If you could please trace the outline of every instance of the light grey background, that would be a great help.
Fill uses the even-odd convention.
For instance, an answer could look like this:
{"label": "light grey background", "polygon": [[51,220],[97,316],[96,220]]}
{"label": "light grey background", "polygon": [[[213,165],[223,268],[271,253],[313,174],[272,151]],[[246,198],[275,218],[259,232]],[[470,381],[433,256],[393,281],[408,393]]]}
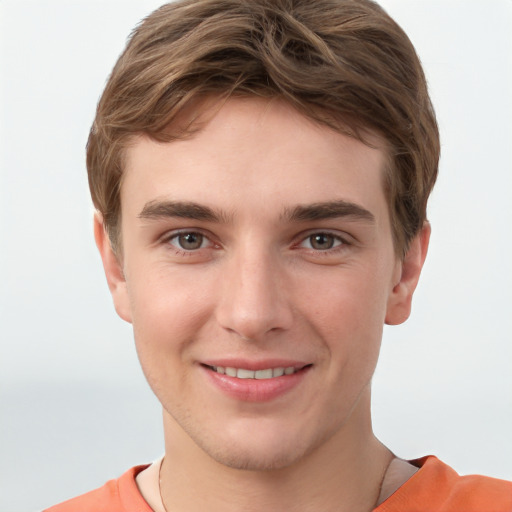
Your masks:
{"label": "light grey background", "polygon": [[[41,508],[83,492],[125,471],[129,466],[154,460],[163,451],[159,408],[139,370],[129,327],[115,316],[92,237],[92,214],[84,163],[84,146],[96,103],[109,72],[132,27],[160,1],[0,0],[0,118],[0,341],[0,509],[14,512]],[[461,473],[482,473],[512,480],[512,272],[511,268],[512,238],[512,0],[388,0],[381,2],[408,32],[424,63],[441,128],[443,147],[440,177],[428,210],[433,227],[430,251],[411,318],[405,325],[386,329],[381,359],[374,381],[375,433],[400,456],[411,458],[434,452]]]}

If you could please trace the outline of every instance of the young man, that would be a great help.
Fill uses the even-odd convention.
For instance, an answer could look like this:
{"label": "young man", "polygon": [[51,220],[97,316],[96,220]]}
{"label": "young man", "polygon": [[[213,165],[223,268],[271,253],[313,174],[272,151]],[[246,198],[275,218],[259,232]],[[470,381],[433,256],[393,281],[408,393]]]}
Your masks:
{"label": "young man", "polygon": [[113,71],[101,99],[88,144],[87,162],[92,196],[96,207],[95,236],[118,315],[133,325],[138,355],[148,381],[164,410],[165,456],[153,465],[136,467],[99,489],[55,507],[50,511],[250,511],[263,509],[305,511],[512,511],[512,484],[484,477],[461,477],[433,456],[409,462],[397,458],[373,436],[370,412],[370,384],[377,360],[384,325],[405,322],[427,250],[430,231],[425,205],[436,178],[439,153],[438,131],[420,63],[407,36],[377,5],[368,0],[187,0],[166,5],[148,17],[135,31]]}

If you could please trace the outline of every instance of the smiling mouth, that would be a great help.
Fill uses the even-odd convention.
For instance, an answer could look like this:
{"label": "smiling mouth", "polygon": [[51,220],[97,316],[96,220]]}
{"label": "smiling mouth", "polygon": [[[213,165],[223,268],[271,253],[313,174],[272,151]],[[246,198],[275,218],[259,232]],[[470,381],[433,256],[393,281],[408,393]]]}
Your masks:
{"label": "smiling mouth", "polygon": [[311,366],[310,364],[303,367],[297,368],[292,366],[290,367],[280,367],[257,370],[252,370],[240,368],[216,366],[204,365],[208,368],[216,373],[240,379],[251,379],[264,380],[276,378],[278,377],[291,375]]}

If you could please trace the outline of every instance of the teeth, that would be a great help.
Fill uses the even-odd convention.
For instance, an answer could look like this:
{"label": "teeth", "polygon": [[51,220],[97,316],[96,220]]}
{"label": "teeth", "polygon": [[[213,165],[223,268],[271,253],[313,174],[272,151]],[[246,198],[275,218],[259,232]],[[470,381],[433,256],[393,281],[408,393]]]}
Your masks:
{"label": "teeth", "polygon": [[224,374],[231,377],[235,377],[241,379],[268,379],[285,375],[290,375],[296,372],[295,367],[282,367],[265,369],[256,371],[240,368],[213,366],[210,368],[220,374]]}
{"label": "teeth", "polygon": [[277,368],[273,369],[272,374],[273,377],[278,377],[284,375],[285,369],[281,367],[279,368]]}
{"label": "teeth", "polygon": [[256,379],[269,379],[273,377],[273,370],[271,369],[267,369],[263,370],[259,370],[254,372],[255,375],[254,375]]}
{"label": "teeth", "polygon": [[[226,367],[225,370],[225,374],[232,377],[237,377],[237,370],[234,368],[230,367]],[[217,367],[217,371],[220,373],[222,373],[218,371],[219,368],[223,368],[221,367]]]}
{"label": "teeth", "polygon": [[250,370],[242,369],[238,369],[236,373],[236,377],[240,379],[254,379],[255,375],[255,372]]}

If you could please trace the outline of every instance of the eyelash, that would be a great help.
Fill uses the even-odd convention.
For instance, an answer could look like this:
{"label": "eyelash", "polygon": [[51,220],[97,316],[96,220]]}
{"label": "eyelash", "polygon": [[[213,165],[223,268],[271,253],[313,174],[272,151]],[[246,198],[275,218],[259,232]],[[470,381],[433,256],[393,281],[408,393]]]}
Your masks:
{"label": "eyelash", "polygon": [[[162,242],[172,249],[175,253],[181,256],[192,256],[196,254],[202,249],[210,248],[208,246],[202,247],[204,241],[209,242],[209,246],[218,249],[221,245],[213,243],[210,236],[198,230],[181,230],[169,234],[162,239]],[[299,248],[309,241],[315,236],[323,236],[332,237],[334,246],[326,249],[316,249],[312,247],[302,247],[306,250],[319,256],[327,256],[347,248],[351,243],[339,235],[328,231],[313,231],[306,234],[301,234],[298,242],[293,244],[293,248]],[[196,249],[186,249],[173,244],[172,241],[184,235],[198,235],[203,238],[201,246]]]}
{"label": "eyelash", "polygon": [[[302,234],[298,243],[293,246],[300,248],[301,246],[314,255],[322,257],[330,256],[344,250],[349,246],[352,245],[347,239],[337,234],[327,231],[313,231],[306,234]],[[323,236],[332,237],[334,246],[326,249],[316,249],[312,247],[304,247],[305,242],[311,244],[311,239],[316,236]]]}
{"label": "eyelash", "polygon": [[210,243],[208,244],[213,247],[217,247],[217,245],[212,241],[210,236],[198,230],[185,230],[187,229],[174,232],[170,233],[162,239],[162,242],[168,246],[172,251],[181,256],[192,256],[198,253],[200,250],[208,247],[200,247],[196,249],[190,249],[188,250],[172,243],[173,240],[177,240],[180,236],[187,235],[198,235],[204,238],[202,242],[206,241]]}

